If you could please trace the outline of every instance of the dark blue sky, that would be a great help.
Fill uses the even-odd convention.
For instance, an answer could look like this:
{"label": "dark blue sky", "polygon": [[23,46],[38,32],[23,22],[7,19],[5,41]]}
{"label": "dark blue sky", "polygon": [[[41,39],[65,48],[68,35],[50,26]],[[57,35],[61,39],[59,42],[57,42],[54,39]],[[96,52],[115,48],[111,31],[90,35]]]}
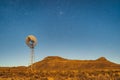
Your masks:
{"label": "dark blue sky", "polygon": [[26,35],[27,37],[30,33],[36,36],[38,40],[38,44],[35,49],[35,61],[38,61],[42,59],[47,56],[59,56],[72,59],[96,59],[102,56],[106,57],[109,60],[120,64],[120,1],[118,0],[0,0],[0,46],[0,66],[9,66],[28,65],[29,63],[29,57],[30,49],[26,46],[25,41]]}

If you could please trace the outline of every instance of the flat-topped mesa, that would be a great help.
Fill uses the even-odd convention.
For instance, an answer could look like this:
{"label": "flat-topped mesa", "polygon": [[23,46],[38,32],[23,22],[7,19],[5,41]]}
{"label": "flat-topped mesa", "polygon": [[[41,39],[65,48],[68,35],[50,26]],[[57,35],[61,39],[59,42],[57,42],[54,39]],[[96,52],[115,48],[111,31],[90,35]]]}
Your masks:
{"label": "flat-topped mesa", "polygon": [[75,60],[67,59],[57,56],[47,56],[49,57],[45,57],[42,61],[37,62],[34,64],[34,68],[37,70],[51,70],[49,71],[54,70],[78,70],[82,69],[80,70],[85,69],[83,70],[87,69],[85,70],[90,69],[120,69],[120,65],[116,64],[112,62],[111,62],[104,57],[101,57],[95,60]]}
{"label": "flat-topped mesa", "polygon": [[[95,60],[75,60],[67,59],[57,56],[47,56],[49,57],[45,57],[44,59],[33,64],[35,71],[38,71],[39,72],[43,70],[44,71],[48,71],[46,70],[51,71],[53,71],[58,70],[56,71],[65,70],[69,70],[67,71],[72,70],[83,70],[98,69],[120,69],[120,64],[117,64],[112,62],[108,60],[104,57],[101,57]],[[19,71],[23,71],[21,70],[25,71],[29,69],[30,69],[31,66],[27,66],[29,67],[20,67],[10,68],[12,71],[17,71],[15,70]],[[10,69],[8,68],[2,68],[1,66],[0,70],[4,69],[6,70]]]}
{"label": "flat-topped mesa", "polygon": [[57,56],[49,56],[47,57],[46,57],[42,60],[67,60],[67,59]]}
{"label": "flat-topped mesa", "polygon": [[105,57],[101,57],[97,59],[95,60],[97,61],[108,61]]}

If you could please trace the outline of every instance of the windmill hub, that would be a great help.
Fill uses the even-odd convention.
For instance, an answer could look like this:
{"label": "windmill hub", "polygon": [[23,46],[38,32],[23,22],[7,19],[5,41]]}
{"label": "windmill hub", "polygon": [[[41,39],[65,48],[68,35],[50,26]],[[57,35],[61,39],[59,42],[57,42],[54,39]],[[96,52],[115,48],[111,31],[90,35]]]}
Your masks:
{"label": "windmill hub", "polygon": [[30,35],[26,37],[26,45],[27,43],[28,47],[33,48],[36,46],[37,42],[37,40],[35,36],[31,35]]}

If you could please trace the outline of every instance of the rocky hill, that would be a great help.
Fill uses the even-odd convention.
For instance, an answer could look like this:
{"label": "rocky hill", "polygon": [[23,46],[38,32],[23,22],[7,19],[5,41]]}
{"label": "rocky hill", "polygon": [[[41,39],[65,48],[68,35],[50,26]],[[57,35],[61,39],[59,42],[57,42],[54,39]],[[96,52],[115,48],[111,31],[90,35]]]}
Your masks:
{"label": "rocky hill", "polygon": [[120,65],[118,64],[114,64],[116,63],[111,62],[104,57],[101,57],[95,60],[74,60],[66,59],[61,57],[55,56],[49,56],[45,58],[41,61],[37,62],[33,64],[34,68],[38,70],[76,70],[91,69],[113,69],[111,68],[118,69],[116,68],[120,69]]}
{"label": "rocky hill", "polygon": [[112,62],[111,62],[104,57],[101,57],[95,60],[74,60],[66,59],[61,57],[55,56],[48,56],[42,60],[33,64],[32,67],[33,70],[31,70],[31,66],[26,67],[22,66],[16,67],[0,67],[0,80],[120,80],[120,64],[116,64]]}
{"label": "rocky hill", "polygon": [[[75,60],[67,59],[57,56],[49,56],[47,57],[46,57],[42,60],[37,62],[32,65],[35,71],[36,69],[37,71],[41,70],[39,71],[44,70],[78,70],[93,69],[120,69],[120,64],[118,64],[111,62],[104,57],[101,57],[95,60]],[[30,66],[26,67],[24,66],[20,66],[18,67],[0,67],[0,71],[5,70],[3,71],[7,70],[7,71],[9,70],[14,71],[18,71],[16,70],[20,71],[23,71],[24,69],[24,71],[30,68]]]}

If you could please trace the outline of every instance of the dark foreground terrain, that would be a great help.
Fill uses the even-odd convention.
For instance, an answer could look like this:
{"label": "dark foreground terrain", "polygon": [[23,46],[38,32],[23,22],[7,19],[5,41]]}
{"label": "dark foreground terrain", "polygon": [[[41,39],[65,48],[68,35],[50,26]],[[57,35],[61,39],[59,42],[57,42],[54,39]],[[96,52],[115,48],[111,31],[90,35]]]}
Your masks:
{"label": "dark foreground terrain", "polygon": [[96,60],[72,60],[66,59],[59,57],[55,56],[45,57],[42,61],[37,62],[32,65],[33,69],[34,70],[31,70],[31,66],[26,67],[22,66],[18,67],[0,67],[0,80],[120,80],[120,65],[118,64],[113,63],[109,61],[103,57],[100,58]]}

